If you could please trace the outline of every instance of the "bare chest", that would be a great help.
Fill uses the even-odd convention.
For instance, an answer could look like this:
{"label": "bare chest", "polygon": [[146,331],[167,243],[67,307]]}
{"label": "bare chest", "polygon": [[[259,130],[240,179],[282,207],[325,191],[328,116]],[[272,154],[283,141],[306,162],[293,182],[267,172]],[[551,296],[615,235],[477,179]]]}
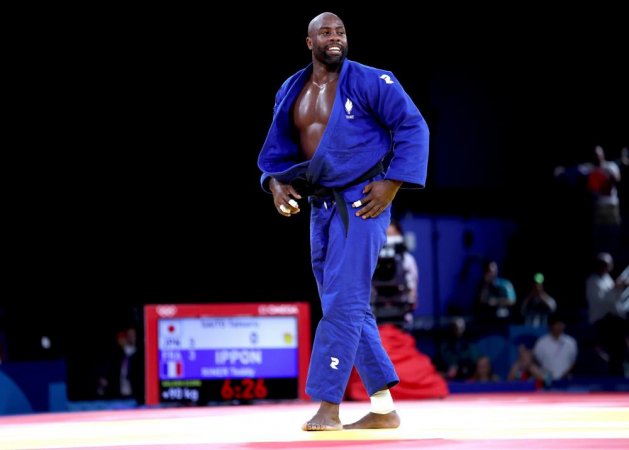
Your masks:
{"label": "bare chest", "polygon": [[313,125],[327,125],[334,103],[337,84],[338,80],[334,80],[321,88],[311,82],[306,84],[296,99],[292,111],[293,124],[301,132]]}

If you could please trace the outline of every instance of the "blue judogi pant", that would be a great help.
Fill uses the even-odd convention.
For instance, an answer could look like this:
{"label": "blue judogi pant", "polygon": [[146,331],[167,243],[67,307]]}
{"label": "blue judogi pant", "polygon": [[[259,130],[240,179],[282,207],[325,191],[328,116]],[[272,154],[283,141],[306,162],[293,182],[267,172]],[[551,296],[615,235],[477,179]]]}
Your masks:
{"label": "blue judogi pant", "polygon": [[352,203],[364,197],[363,189],[370,181],[384,179],[384,172],[369,180],[359,183],[341,192],[349,210],[349,230],[346,238],[344,225],[331,196],[323,199],[309,197],[311,208],[311,247],[312,265],[322,305],[323,315],[316,331],[305,392],[312,397],[334,403],[341,403],[354,364],[370,396],[386,387],[393,387],[399,380],[392,363],[382,345],[376,322],[370,307],[371,284],[380,251],[386,242],[386,231],[390,223],[391,204],[375,218],[364,219],[354,214],[361,208],[352,208]]}

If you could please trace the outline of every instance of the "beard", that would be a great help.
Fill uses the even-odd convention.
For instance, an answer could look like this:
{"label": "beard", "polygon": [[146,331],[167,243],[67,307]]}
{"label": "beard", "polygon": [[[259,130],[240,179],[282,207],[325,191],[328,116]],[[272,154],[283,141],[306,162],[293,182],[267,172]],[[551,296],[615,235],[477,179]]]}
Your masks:
{"label": "beard", "polygon": [[327,66],[331,69],[336,69],[341,66],[345,59],[348,51],[346,45],[341,45],[341,55],[329,55],[326,51],[326,47],[317,47],[314,52],[314,55],[316,59]]}

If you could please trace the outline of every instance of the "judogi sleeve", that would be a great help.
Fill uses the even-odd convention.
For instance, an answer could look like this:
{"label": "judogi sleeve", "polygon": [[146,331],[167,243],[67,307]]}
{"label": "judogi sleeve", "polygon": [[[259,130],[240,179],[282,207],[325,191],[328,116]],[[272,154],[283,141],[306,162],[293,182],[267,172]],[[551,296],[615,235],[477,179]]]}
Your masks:
{"label": "judogi sleeve", "polygon": [[[277,92],[275,98],[275,102],[273,108],[273,120],[278,112],[278,107],[285,96],[287,92],[286,86],[288,85],[286,80]],[[272,180],[268,172],[263,172],[260,181],[262,189],[266,192],[272,194],[272,192],[269,187],[269,182]]]}
{"label": "judogi sleeve", "polygon": [[429,132],[428,127],[422,115],[409,96],[404,90],[399,82],[391,72],[384,72],[369,91],[371,109],[378,120],[392,131],[394,144],[392,156],[388,155],[390,159],[385,177],[387,179],[403,181],[401,188],[416,189],[421,189],[425,187],[427,171],[429,139]]}

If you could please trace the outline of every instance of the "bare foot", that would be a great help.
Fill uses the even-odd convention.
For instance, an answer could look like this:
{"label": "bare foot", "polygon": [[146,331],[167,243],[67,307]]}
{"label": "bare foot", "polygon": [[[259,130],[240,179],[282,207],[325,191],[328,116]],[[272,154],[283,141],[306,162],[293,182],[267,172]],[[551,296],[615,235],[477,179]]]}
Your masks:
{"label": "bare foot", "polygon": [[302,425],[302,430],[307,431],[333,431],[342,430],[343,427],[339,418],[339,405],[325,401],[322,401],[321,405],[317,413],[307,422]]}
{"label": "bare foot", "polygon": [[377,429],[398,428],[400,424],[400,418],[395,410],[387,414],[378,414],[370,412],[358,421],[348,425],[344,425],[342,429]]}

